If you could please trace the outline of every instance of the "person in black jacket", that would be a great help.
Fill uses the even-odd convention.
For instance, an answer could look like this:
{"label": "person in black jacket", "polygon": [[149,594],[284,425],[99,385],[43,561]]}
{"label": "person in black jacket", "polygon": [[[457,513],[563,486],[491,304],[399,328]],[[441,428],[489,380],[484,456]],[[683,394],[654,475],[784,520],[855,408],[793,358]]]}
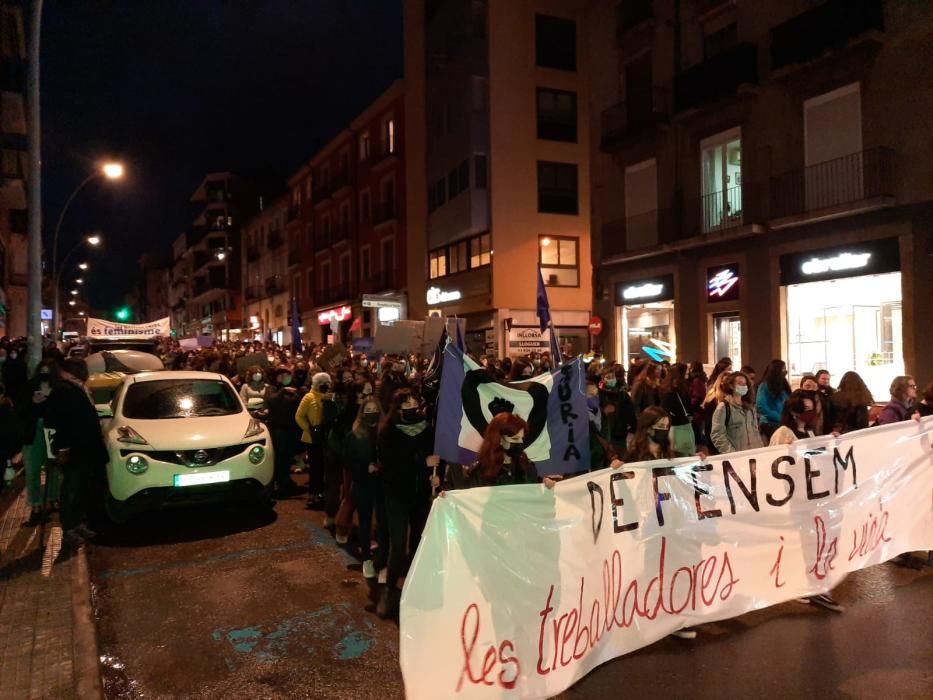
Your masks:
{"label": "person in black jacket", "polygon": [[294,417],[301,399],[297,389],[292,384],[292,371],[287,367],[278,367],[274,372],[272,384],[267,386],[264,402],[267,412],[266,422],[270,432],[274,451],[274,479],[276,494],[279,498],[285,498],[297,494],[301,489],[291,478],[289,469],[298,450],[300,435]]}
{"label": "person in black jacket", "polygon": [[[381,467],[389,534],[389,552],[386,585],[377,607],[377,614],[384,618],[397,616],[400,594],[397,584],[406,567],[406,534],[410,532],[408,540],[408,553],[414,555],[430,510],[432,495],[432,469],[436,470],[439,460],[433,453],[433,435],[428,426],[419,400],[409,388],[395,391],[378,435],[378,454]],[[436,475],[434,487],[440,485]]]}
{"label": "person in black jacket", "polygon": [[0,469],[5,469],[8,464],[12,465],[13,461],[19,457],[22,444],[19,422],[16,417],[13,402],[7,394],[6,387],[0,383]]}
{"label": "person in black jacket", "polygon": [[[389,547],[389,538],[386,520],[382,481],[377,464],[377,435],[380,410],[378,400],[372,394],[362,402],[351,431],[344,440],[343,463],[351,478],[351,499],[357,508],[359,521],[358,542],[363,562],[363,575],[369,581],[374,580],[380,570],[386,567]],[[378,559],[373,559],[371,547],[372,522],[375,513],[377,525]]]}
{"label": "person in black jacket", "polygon": [[67,359],[61,364],[59,381],[54,384],[48,400],[47,413],[47,426],[55,431],[52,441],[52,447],[63,470],[61,521],[66,539],[76,542],[94,537],[94,533],[84,525],[87,515],[88,495],[108,460],[108,455],[104,442],[96,410],[84,386],[88,376],[87,367],[83,360]]}
{"label": "person in black jacket", "polygon": [[[61,480],[61,470],[52,461],[48,449],[45,435],[47,406],[52,387],[58,380],[58,366],[48,357],[39,364],[33,376],[21,392],[16,401],[16,412],[23,444],[27,503],[31,509],[31,515],[23,526],[35,526],[40,524],[44,517],[43,507],[50,505],[53,511],[59,508]],[[44,469],[46,473],[46,482],[43,489],[41,474]]]}

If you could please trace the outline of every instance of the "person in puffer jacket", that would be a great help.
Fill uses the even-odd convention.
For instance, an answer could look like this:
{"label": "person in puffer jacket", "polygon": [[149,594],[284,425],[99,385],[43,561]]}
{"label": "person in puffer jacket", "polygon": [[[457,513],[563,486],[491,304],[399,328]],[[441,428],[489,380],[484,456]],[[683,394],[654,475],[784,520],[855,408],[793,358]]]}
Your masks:
{"label": "person in puffer jacket", "polygon": [[724,454],[763,447],[757,414],[748,376],[741,372],[735,372],[722,382],[722,390],[725,398],[716,408],[712,418],[711,439],[718,452]]}

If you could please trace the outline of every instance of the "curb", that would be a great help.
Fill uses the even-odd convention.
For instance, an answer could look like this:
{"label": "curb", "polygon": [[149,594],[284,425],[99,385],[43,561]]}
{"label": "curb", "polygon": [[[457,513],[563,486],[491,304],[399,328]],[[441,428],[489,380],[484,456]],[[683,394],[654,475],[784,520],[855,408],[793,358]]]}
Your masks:
{"label": "curb", "polygon": [[99,661],[99,656],[91,595],[90,578],[85,547],[81,546],[76,552],[73,563],[72,588],[73,645],[72,651],[75,694],[77,698],[103,700],[104,696]]}

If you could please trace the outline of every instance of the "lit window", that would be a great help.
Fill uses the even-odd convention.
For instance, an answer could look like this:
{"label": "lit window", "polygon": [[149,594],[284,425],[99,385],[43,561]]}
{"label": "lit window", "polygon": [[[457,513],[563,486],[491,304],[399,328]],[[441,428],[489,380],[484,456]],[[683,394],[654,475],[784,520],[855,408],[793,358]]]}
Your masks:
{"label": "lit window", "polygon": [[490,264],[491,260],[490,243],[490,234],[483,234],[474,238],[470,242],[470,267],[475,268]]}
{"label": "lit window", "polygon": [[389,119],[387,123],[387,152],[391,153],[395,153],[395,130],[394,119]]}
{"label": "lit window", "polygon": [[546,286],[579,286],[578,245],[578,239],[567,237],[541,236],[539,240],[539,263],[544,281]]}

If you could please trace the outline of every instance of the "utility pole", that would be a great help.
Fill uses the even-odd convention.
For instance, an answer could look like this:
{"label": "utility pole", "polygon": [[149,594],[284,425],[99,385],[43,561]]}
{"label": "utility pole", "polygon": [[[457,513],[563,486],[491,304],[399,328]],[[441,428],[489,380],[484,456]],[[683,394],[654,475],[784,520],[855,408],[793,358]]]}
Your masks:
{"label": "utility pole", "polygon": [[28,350],[27,361],[30,372],[41,362],[43,340],[41,326],[42,286],[42,211],[41,188],[41,134],[40,111],[40,41],[43,0],[32,0],[32,11],[30,15],[27,80],[29,141],[28,216],[28,287],[27,320]]}

